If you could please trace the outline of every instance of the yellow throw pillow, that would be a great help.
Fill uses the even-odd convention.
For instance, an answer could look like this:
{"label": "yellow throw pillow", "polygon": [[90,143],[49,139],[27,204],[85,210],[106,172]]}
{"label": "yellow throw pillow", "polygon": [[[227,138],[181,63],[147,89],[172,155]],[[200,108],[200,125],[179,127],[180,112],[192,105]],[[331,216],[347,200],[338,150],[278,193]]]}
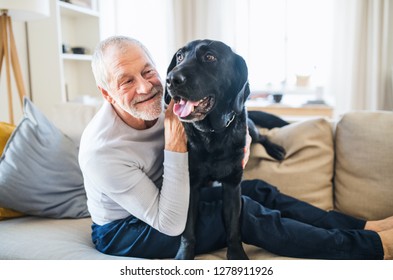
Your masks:
{"label": "yellow throw pillow", "polygon": [[[0,154],[1,156],[3,152],[6,144],[8,140],[15,128],[15,126],[11,124],[0,122]],[[6,219],[7,218],[11,218],[23,216],[25,214],[6,208],[4,208],[0,207],[0,220]]]}
{"label": "yellow throw pillow", "polygon": [[15,127],[14,125],[2,122],[0,122],[0,155],[2,154],[6,144],[13,131],[14,131]]}
{"label": "yellow throw pillow", "polygon": [[20,212],[12,210],[13,209],[4,208],[0,207],[0,220],[2,220],[6,219],[19,217],[24,216],[24,214]]}

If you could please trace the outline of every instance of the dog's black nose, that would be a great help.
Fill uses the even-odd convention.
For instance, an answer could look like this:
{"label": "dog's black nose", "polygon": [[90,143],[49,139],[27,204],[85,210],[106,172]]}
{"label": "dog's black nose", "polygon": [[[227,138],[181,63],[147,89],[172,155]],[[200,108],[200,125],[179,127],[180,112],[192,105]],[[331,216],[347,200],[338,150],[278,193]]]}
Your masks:
{"label": "dog's black nose", "polygon": [[186,80],[186,78],[182,73],[176,72],[178,73],[170,73],[167,78],[166,81],[167,87],[174,87],[179,86],[185,84]]}

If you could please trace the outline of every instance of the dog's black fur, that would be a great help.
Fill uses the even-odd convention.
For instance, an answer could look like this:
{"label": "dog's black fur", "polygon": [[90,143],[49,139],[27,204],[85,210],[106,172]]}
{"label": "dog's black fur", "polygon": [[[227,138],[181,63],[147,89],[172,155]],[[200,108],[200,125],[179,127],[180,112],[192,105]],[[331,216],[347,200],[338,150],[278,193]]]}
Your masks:
{"label": "dog's black fur", "polygon": [[[190,182],[191,188],[188,217],[186,227],[181,239],[181,244],[175,259],[193,259],[195,255],[195,230],[200,188],[208,186],[209,182],[216,181],[221,182],[223,189],[223,215],[227,233],[227,259],[248,259],[242,246],[239,220],[241,209],[241,198],[240,185],[243,173],[242,162],[244,158],[244,149],[246,145],[247,127],[253,140],[262,144],[270,155],[279,160],[283,159],[286,151],[281,147],[269,141],[267,137],[260,135],[253,121],[248,119],[244,104],[250,92],[248,82],[248,73],[247,66],[243,58],[232,51],[230,47],[219,41],[203,40],[197,40],[189,43],[178,51],[174,56],[168,68],[165,91],[165,100],[167,105],[172,97],[179,108],[177,113],[185,128],[188,140]],[[253,112],[250,116],[258,125],[268,128],[285,126],[286,122],[279,118],[263,112]]]}

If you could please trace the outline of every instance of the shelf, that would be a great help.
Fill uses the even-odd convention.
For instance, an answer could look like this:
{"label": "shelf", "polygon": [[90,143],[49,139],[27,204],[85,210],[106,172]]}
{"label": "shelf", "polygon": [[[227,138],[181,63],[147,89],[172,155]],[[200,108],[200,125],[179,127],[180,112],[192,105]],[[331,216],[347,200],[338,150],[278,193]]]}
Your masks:
{"label": "shelf", "polygon": [[253,100],[249,100],[246,102],[246,106],[249,111],[261,111],[277,115],[285,118],[292,117],[301,117],[305,118],[314,117],[325,117],[329,119],[333,119],[334,108],[330,106],[326,105],[313,105],[291,106],[283,104],[267,104],[264,102],[260,102]]}
{"label": "shelf", "polygon": [[64,53],[61,55],[64,60],[82,61],[91,61],[92,59],[92,55],[76,54],[64,54]]}
{"label": "shelf", "polygon": [[99,12],[89,8],[83,7],[77,5],[59,1],[59,5],[62,16],[63,15],[71,17],[81,17],[86,16],[99,17]]}
{"label": "shelf", "polygon": [[[99,0],[70,0],[69,3],[58,0],[50,0],[50,16],[42,20],[27,22],[28,27],[29,53],[31,53],[31,87],[32,95],[36,104],[41,107],[44,113],[50,116],[54,105],[71,100],[77,100],[82,96],[100,97],[91,68],[92,53],[100,39],[100,25]],[[86,49],[85,54],[75,54],[70,51],[75,47],[81,47]],[[88,4],[85,6],[76,4],[76,1]],[[65,46],[69,52],[63,53]]]}
{"label": "shelf", "polygon": [[251,96],[266,95],[278,93],[284,94],[295,95],[314,95],[324,89],[320,87],[287,87],[285,88],[269,88],[257,90],[253,90],[251,93]]}

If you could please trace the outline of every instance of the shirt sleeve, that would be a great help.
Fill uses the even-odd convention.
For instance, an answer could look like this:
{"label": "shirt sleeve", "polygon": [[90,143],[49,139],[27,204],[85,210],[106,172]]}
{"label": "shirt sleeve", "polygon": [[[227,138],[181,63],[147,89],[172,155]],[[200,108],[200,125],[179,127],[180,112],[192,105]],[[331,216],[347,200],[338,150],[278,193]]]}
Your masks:
{"label": "shirt sleeve", "polygon": [[[94,174],[94,178],[89,178],[102,192],[132,215],[145,222],[162,233],[173,236],[180,235],[183,231],[186,223],[189,201],[189,195],[190,189],[188,167],[188,153],[180,153],[164,151],[164,172],[161,189],[157,188],[153,181],[139,168],[137,164],[132,165],[119,162],[97,161],[88,167],[88,174]],[[117,158],[112,154],[111,158]]]}

